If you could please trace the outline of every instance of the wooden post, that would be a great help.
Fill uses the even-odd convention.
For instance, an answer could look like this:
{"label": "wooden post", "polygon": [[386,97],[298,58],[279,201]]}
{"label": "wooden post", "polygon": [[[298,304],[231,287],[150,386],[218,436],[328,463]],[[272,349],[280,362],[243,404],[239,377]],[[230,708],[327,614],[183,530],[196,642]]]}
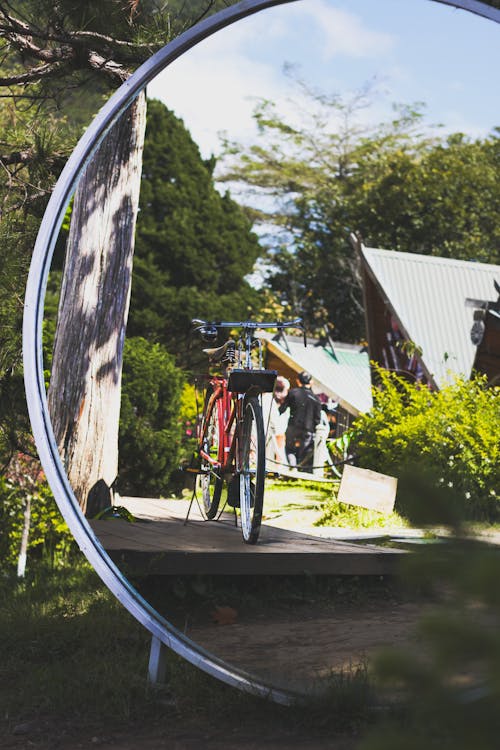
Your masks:
{"label": "wooden post", "polygon": [[320,424],[316,428],[314,439],[313,468],[313,475],[320,478],[324,478],[324,467],[328,460],[329,455],[326,442],[329,432],[329,428],[328,424]]}

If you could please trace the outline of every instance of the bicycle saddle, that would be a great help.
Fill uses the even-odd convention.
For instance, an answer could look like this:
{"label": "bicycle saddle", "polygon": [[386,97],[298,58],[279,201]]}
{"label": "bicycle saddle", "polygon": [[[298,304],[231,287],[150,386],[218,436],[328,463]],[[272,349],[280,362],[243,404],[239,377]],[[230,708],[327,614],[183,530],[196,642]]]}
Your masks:
{"label": "bicycle saddle", "polygon": [[203,349],[203,352],[208,355],[209,359],[214,362],[220,362],[225,360],[232,361],[234,360],[235,348],[235,344],[234,340],[228,340],[225,344],[219,347],[215,348],[207,348]]}

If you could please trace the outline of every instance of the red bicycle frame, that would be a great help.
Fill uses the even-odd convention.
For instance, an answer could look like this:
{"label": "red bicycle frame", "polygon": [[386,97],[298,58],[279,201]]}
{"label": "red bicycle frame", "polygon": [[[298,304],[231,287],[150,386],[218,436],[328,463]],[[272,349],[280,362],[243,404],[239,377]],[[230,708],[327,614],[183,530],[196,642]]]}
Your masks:
{"label": "red bicycle frame", "polygon": [[213,377],[209,380],[213,390],[206,408],[206,414],[211,415],[214,408],[217,409],[218,424],[223,426],[223,430],[219,430],[218,441],[218,454],[216,458],[206,453],[202,447],[210,419],[205,419],[199,436],[200,456],[212,465],[219,467],[221,475],[226,474],[234,459],[236,450],[236,442],[233,427],[236,421],[241,421],[241,408],[242,398],[240,394],[232,394],[227,387],[227,380],[222,377]]}

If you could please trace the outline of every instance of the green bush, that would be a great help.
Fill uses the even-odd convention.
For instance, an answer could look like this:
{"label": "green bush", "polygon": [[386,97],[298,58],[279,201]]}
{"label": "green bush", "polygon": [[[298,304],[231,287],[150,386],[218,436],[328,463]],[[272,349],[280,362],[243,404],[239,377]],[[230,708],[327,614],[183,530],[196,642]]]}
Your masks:
{"label": "green bush", "polygon": [[[437,392],[432,392],[422,385],[412,384],[393,374],[379,370],[380,386],[374,390],[374,405],[371,411],[357,419],[354,449],[359,466],[398,477],[408,473],[408,467],[425,466],[427,474],[433,476],[436,486],[446,488],[464,508],[466,519],[496,521],[500,519],[500,496],[498,486],[500,474],[500,388],[488,388],[484,378],[477,377],[468,381],[459,379]],[[407,512],[403,499],[398,497],[396,508],[403,516]]]}
{"label": "green bush", "polygon": [[76,551],[76,544],[59,511],[53,496],[37,461],[22,454],[17,454],[11,461],[6,475],[0,477],[0,556],[4,573],[13,573],[16,568],[21,546],[21,541],[27,508],[30,508],[27,567],[29,569],[33,561],[41,561],[52,567],[67,563]]}
{"label": "green bush", "polygon": [[196,386],[189,383],[185,383],[182,391],[178,422],[180,426],[182,435],[182,444],[181,442],[182,458],[189,461],[190,456],[196,451],[197,441],[196,437],[197,433],[197,425],[203,405],[203,393],[197,390]]}
{"label": "green bush", "polygon": [[163,493],[167,490],[172,472],[178,465],[181,442],[181,426],[178,421],[183,381],[182,371],[175,366],[174,359],[161,344],[152,344],[142,337],[134,337],[125,341],[122,381],[122,392],[119,446],[119,474],[117,487],[120,492],[145,496],[149,493],[156,495]]}

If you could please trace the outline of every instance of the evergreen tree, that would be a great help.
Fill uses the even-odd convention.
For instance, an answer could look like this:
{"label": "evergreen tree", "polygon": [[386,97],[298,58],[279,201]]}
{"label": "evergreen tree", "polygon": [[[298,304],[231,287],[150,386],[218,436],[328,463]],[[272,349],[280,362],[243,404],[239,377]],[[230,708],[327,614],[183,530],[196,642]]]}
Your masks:
{"label": "evergreen tree", "polygon": [[151,100],[149,104],[143,162],[143,169],[128,334],[163,343],[182,365],[192,364],[188,355],[190,322],[193,317],[237,319],[246,317],[258,308],[259,298],[244,277],[251,272],[261,250],[256,235],[252,233],[249,219],[228,194],[222,195],[215,189],[213,176],[214,160],[202,161],[199,150],[182,122],[159,101]]}

